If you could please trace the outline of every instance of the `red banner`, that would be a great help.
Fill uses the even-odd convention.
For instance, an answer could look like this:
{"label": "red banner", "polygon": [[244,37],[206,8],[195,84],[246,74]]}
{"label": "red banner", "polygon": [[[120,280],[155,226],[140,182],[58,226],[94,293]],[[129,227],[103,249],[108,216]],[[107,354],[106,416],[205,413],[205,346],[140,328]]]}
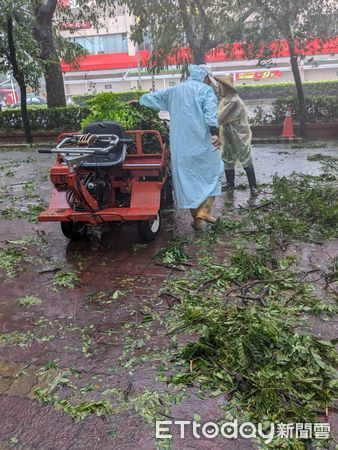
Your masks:
{"label": "red banner", "polygon": [[60,8],[62,8],[66,9],[71,7],[71,5],[70,0],[58,0],[57,3]]}
{"label": "red banner", "polygon": [[61,23],[60,26],[61,29],[87,29],[91,28],[91,24],[89,20],[84,21],[80,20],[81,21],[74,21],[76,20],[69,22],[68,21],[64,22]]}
{"label": "red banner", "polygon": [[248,72],[236,73],[235,80],[238,81],[255,80],[255,81],[259,80],[275,78],[281,77],[281,73],[282,74],[280,70],[265,70],[267,71]]}

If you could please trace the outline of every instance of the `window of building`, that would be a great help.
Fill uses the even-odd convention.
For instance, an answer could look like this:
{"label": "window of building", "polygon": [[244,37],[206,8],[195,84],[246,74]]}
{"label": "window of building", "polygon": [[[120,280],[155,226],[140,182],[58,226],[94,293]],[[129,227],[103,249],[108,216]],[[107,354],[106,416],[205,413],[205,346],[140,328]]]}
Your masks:
{"label": "window of building", "polygon": [[106,54],[111,53],[120,53],[127,52],[128,50],[127,36],[124,32],[124,34],[116,34],[104,35],[88,36],[78,37],[72,38],[72,42],[73,41],[80,45],[87,50],[89,54],[95,54],[102,53]]}
{"label": "window of building", "polygon": [[112,89],[112,85],[110,84],[105,84],[104,86],[105,90],[111,90]]}
{"label": "window of building", "polygon": [[140,51],[145,50],[151,50],[151,40],[149,36],[144,36],[143,44],[142,42],[138,47]]}

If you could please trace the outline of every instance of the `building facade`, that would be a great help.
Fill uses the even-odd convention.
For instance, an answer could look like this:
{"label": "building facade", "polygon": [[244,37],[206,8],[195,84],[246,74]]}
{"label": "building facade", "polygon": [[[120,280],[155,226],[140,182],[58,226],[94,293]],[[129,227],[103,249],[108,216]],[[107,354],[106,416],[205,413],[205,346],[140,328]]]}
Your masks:
{"label": "building facade", "polygon": [[[65,23],[61,32],[63,36],[78,43],[87,50],[88,55],[82,59],[76,69],[64,63],[62,65],[66,95],[69,102],[73,96],[98,92],[127,91],[140,88],[145,90],[156,89],[162,89],[177,84],[181,78],[181,71],[174,66],[163,71],[158,75],[152,76],[147,72],[146,61],[150,54],[149,41],[139,47],[132,42],[129,36],[131,26],[135,23],[135,18],[119,6],[114,17],[105,19],[105,23],[98,31],[93,28],[89,22],[77,21]],[[207,62],[217,76],[232,72],[236,83],[247,84],[284,82],[293,80],[286,43],[285,48],[278,58],[273,58],[271,68],[257,68],[258,60],[247,60],[241,54],[240,47],[236,48],[231,61],[222,51],[207,56]],[[301,77],[303,81],[333,80],[338,79],[338,36],[322,47],[314,45],[306,58],[300,64]]]}

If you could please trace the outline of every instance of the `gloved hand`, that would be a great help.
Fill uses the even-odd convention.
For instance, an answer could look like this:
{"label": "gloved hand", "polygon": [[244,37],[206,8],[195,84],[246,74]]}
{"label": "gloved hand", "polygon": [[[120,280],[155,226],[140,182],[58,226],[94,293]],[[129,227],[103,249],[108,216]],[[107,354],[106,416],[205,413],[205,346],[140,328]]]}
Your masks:
{"label": "gloved hand", "polygon": [[222,148],[221,147],[221,143],[220,138],[216,135],[212,135],[212,144],[218,149]]}

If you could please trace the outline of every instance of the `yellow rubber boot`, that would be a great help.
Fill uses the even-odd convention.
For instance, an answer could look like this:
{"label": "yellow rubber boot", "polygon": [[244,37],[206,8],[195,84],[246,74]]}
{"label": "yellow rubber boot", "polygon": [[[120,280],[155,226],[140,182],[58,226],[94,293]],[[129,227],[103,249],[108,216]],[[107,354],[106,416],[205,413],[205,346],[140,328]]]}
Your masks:
{"label": "yellow rubber boot", "polygon": [[193,222],[192,220],[191,225],[195,230],[202,230],[203,228],[203,224],[201,219],[197,219],[197,213],[198,209],[190,209],[191,214],[193,218]]}
{"label": "yellow rubber boot", "polygon": [[202,205],[197,209],[196,220],[200,219],[212,224],[216,223],[216,219],[212,216],[211,217],[211,212],[215,197],[211,196],[213,197],[208,197]]}

